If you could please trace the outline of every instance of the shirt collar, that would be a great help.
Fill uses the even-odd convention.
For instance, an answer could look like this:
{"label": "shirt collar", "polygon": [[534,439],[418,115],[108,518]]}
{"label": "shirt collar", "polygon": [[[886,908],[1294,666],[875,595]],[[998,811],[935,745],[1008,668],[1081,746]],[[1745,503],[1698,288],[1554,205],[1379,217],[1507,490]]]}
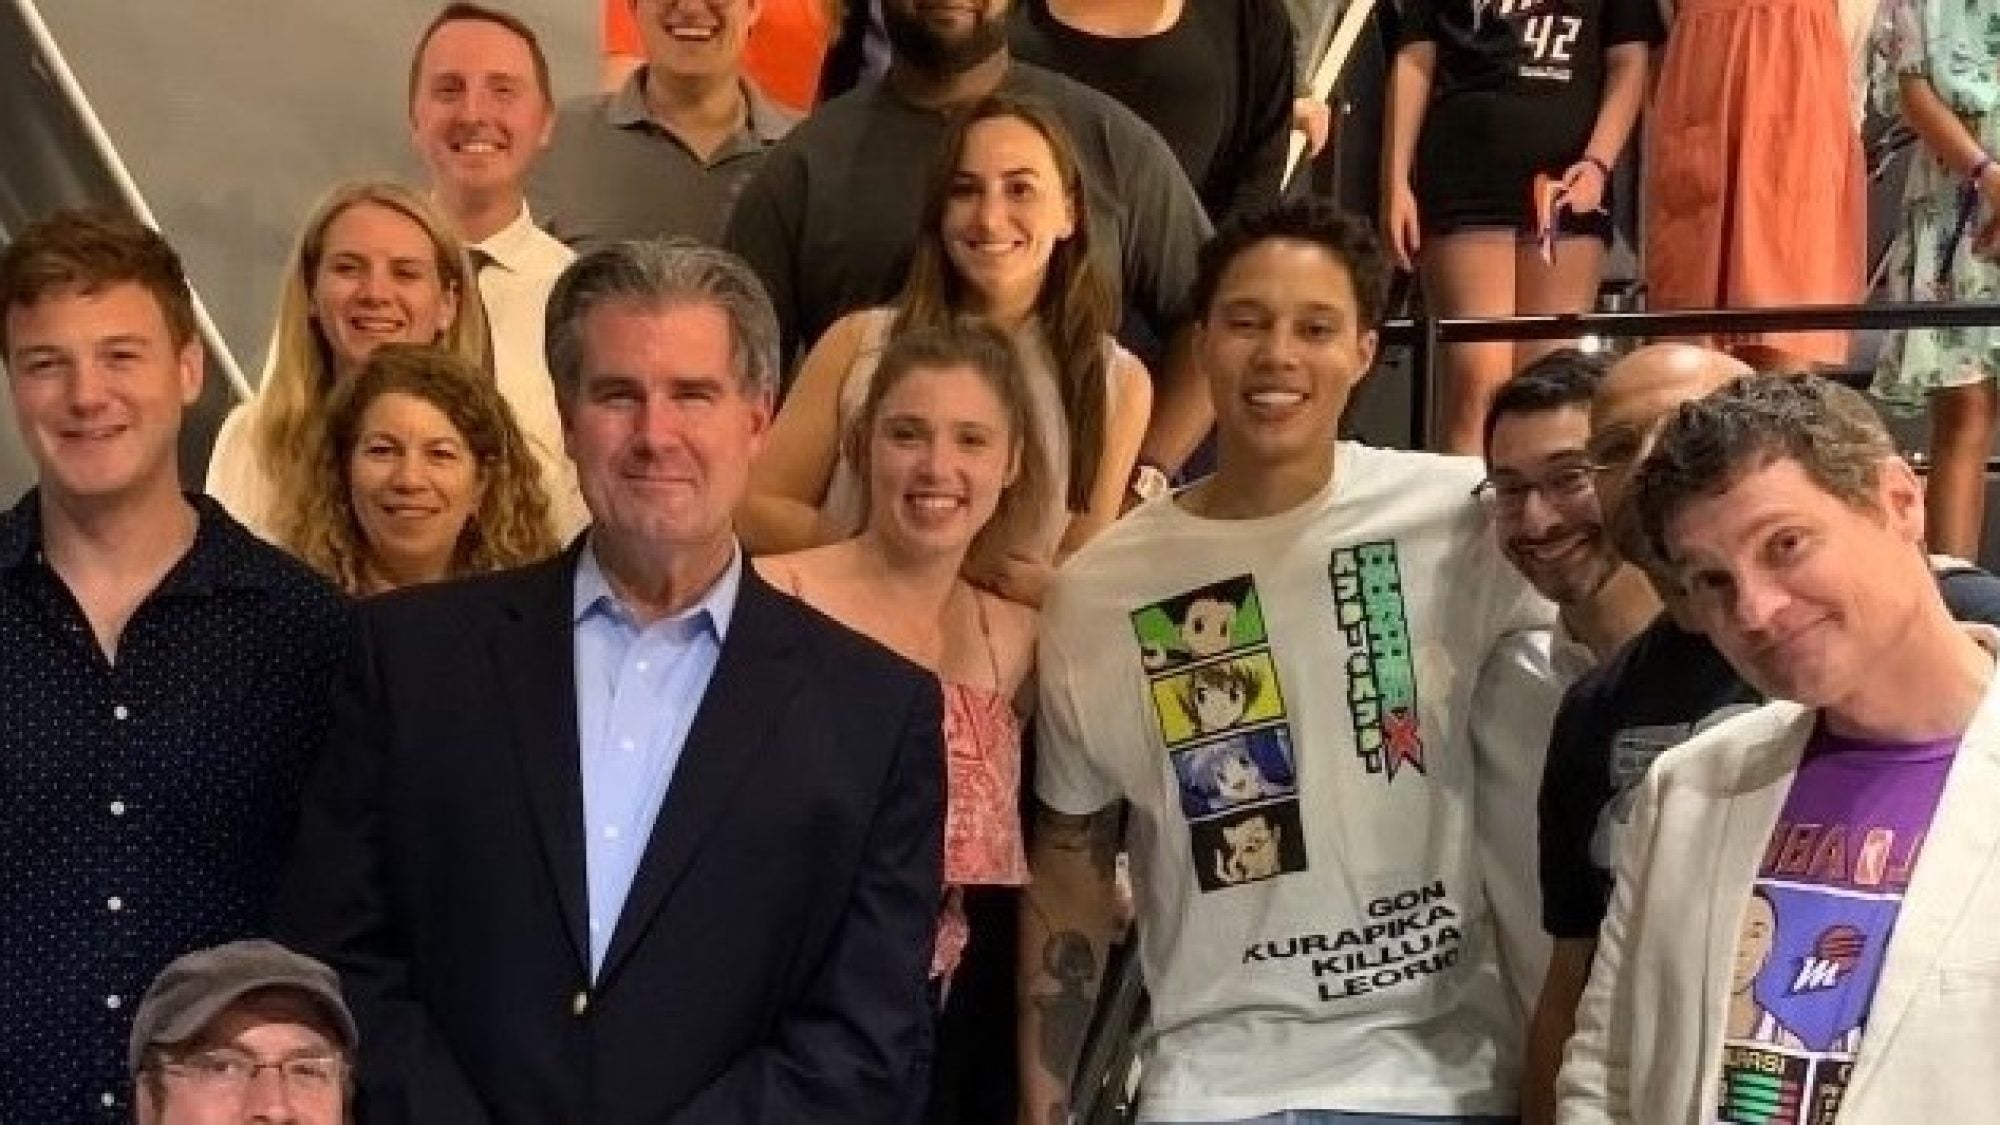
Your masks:
{"label": "shirt collar", "polygon": [[523,199],[516,217],[504,228],[482,241],[471,245],[489,256],[495,264],[511,273],[521,272],[523,258],[538,229],[535,224],[527,202]]}
{"label": "shirt collar", "polygon": [[[764,146],[774,145],[785,136],[797,118],[770,100],[753,81],[745,78],[739,81],[747,105],[747,119],[744,135]],[[642,65],[634,70],[621,86],[606,98],[604,106],[605,120],[617,129],[643,126],[658,127],[651,119],[644,95],[643,83],[647,68]]]}
{"label": "shirt collar", "polygon": [[623,128],[648,123],[650,119],[644,99],[642,81],[647,68],[643,64],[634,69],[622,84],[605,99],[604,110],[606,121],[614,127]]}
{"label": "shirt collar", "polygon": [[798,120],[797,116],[769,99],[754,82],[745,79],[742,84],[748,108],[748,131],[753,138],[767,146],[774,145],[784,137]]}
{"label": "shirt collar", "polygon": [[1569,678],[1574,679],[1595,665],[1597,661],[1593,652],[1571,632],[1569,625],[1559,614],[1551,632],[1551,664],[1560,673]]}
{"label": "shirt collar", "polygon": [[[188,552],[163,581],[159,592],[205,595],[222,588],[265,588],[274,582],[274,570],[256,557],[257,541],[225,512],[218,502],[205,494],[183,493],[198,515],[196,533]],[[38,488],[32,488],[0,520],[0,571],[11,571],[31,563],[41,565],[43,544]]]}
{"label": "shirt collar", "polygon": [[[738,600],[744,563],[740,542],[732,541],[731,558],[721,574],[694,604],[662,622],[700,622],[710,630],[718,644],[725,640]],[[624,624],[634,623],[634,617],[614,592],[596,556],[593,544],[587,535],[576,566],[573,599],[573,624],[580,624],[591,617],[601,615]]]}
{"label": "shirt collar", "polygon": [[38,492],[31,487],[0,519],[0,571],[10,571],[38,556],[40,552],[40,534]]}

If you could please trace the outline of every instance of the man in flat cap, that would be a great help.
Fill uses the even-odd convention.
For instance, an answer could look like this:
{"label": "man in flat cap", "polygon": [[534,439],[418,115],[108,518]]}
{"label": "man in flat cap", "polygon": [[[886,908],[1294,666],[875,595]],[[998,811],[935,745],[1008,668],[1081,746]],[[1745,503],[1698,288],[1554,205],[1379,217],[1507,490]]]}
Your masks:
{"label": "man in flat cap", "polygon": [[165,968],[148,989],[135,1014],[128,1057],[136,1088],[136,1120],[139,1125],[336,1125],[348,1122],[349,1080],[358,1034],[333,972],[321,963],[267,940],[244,940],[183,955]]}

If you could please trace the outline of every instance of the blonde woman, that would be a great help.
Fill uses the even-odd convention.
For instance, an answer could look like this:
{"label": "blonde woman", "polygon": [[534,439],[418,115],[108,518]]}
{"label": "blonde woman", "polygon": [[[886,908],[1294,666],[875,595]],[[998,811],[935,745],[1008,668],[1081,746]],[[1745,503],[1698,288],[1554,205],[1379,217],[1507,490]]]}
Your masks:
{"label": "blonde woman", "polygon": [[550,505],[535,457],[491,378],[473,364],[439,347],[394,344],[377,349],[359,374],[334,386],[314,458],[314,476],[303,506],[283,522],[282,545],[350,593],[359,595],[526,564],[552,555],[558,547],[550,527]]}
{"label": "blonde woman", "polygon": [[437,344],[486,372],[491,370],[487,327],[465,248],[432,205],[411,189],[387,180],[362,180],[337,185],[313,208],[283,279],[270,357],[259,392],[225,418],[211,457],[206,490],[252,531],[275,542],[285,517],[300,510],[313,480],[313,457],[326,401],[337,383],[356,374],[376,348],[387,343]]}

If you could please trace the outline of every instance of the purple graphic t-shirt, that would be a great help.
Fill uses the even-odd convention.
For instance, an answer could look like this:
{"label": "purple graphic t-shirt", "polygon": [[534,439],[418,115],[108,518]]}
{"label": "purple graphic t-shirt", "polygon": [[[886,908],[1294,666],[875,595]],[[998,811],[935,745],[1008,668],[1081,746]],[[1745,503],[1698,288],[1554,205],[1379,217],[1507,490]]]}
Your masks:
{"label": "purple graphic t-shirt", "polygon": [[1832,1125],[1845,1092],[1898,913],[1945,783],[1959,739],[1909,745],[1840,738],[1821,729],[1813,735],[1768,845],[1740,925],[1722,1063],[1717,1120],[1732,1125]]}

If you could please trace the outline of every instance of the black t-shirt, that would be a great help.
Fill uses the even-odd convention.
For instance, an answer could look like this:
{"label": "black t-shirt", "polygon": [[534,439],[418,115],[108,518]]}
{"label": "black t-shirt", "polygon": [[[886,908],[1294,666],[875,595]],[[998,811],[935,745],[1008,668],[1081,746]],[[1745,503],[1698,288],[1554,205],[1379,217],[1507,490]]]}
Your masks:
{"label": "black t-shirt", "polygon": [[1606,50],[1623,43],[1661,43],[1666,34],[1653,0],[1406,0],[1402,14],[1401,43],[1435,41],[1437,52],[1432,101],[1424,126],[1426,162],[1501,162],[1518,170],[1521,191],[1536,170],[1558,171],[1580,158],[1594,124],[1603,92]]}
{"label": "black t-shirt", "polygon": [[1064,24],[1048,10],[1047,0],[1025,0],[1013,9],[1009,44],[1016,57],[1063,74],[1113,97],[1154,127],[1174,153],[1216,225],[1238,212],[1276,201],[1280,187],[1294,90],[1294,31],[1280,0],[1185,0],[1181,16],[1172,27],[1156,35],[1131,38],[1106,38]]}
{"label": "black t-shirt", "polygon": [[[722,244],[756,269],[776,310],[786,357],[802,354],[843,314],[890,301],[904,284],[920,221],[927,170],[951,120],[947,113],[906,103],[883,83],[873,83],[822,104],[770,150],[736,202]],[[1083,168],[1094,252],[1107,279],[1157,340],[1168,338],[1183,320],[1201,246],[1213,232],[1194,191],[1158,134],[1114,99],[1067,77],[1015,60],[1001,81],[1000,92],[1039,100],[1050,106],[1068,129]]]}
{"label": "black t-shirt", "polygon": [[[1613,865],[1610,837],[1626,819],[1638,783],[1659,753],[1765,700],[1733,670],[1706,637],[1684,631],[1665,614],[1570,688],[1554,720],[1539,801],[1540,868],[1544,928],[1555,938],[1595,938],[1609,905]],[[1940,590],[1955,619],[2000,626],[2000,577],[1963,565],[1940,570]]]}
{"label": "black t-shirt", "polygon": [[1631,42],[1659,43],[1666,33],[1653,0],[1408,0],[1402,10],[1401,44],[1432,40],[1438,45],[1432,97],[1439,101],[1476,92],[1576,102],[1594,117],[1604,80],[1604,54],[1612,47]]}

